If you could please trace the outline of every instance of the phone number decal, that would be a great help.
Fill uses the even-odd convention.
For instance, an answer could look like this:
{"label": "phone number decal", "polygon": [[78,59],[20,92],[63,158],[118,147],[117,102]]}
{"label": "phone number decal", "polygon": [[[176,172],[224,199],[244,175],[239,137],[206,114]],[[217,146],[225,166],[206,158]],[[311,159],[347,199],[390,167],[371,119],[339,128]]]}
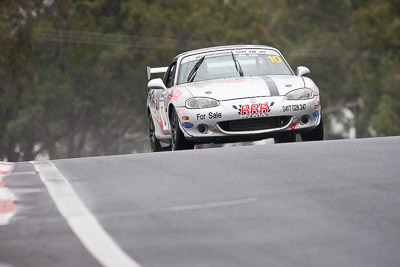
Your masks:
{"label": "phone number decal", "polygon": [[290,105],[282,106],[282,111],[284,112],[297,111],[301,111],[306,109],[306,104],[293,104],[295,105]]}

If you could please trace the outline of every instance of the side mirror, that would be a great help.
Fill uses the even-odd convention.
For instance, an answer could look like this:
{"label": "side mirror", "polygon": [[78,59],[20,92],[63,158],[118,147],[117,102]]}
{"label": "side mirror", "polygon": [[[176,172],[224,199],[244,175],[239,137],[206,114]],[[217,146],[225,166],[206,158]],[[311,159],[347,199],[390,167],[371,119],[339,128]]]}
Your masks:
{"label": "side mirror", "polygon": [[297,76],[305,76],[309,74],[310,72],[310,70],[308,68],[303,66],[299,66],[298,68],[297,66]]}
{"label": "side mirror", "polygon": [[163,79],[157,78],[155,79],[153,79],[148,82],[148,88],[151,89],[158,89],[167,90],[166,86],[165,85],[162,80]]}

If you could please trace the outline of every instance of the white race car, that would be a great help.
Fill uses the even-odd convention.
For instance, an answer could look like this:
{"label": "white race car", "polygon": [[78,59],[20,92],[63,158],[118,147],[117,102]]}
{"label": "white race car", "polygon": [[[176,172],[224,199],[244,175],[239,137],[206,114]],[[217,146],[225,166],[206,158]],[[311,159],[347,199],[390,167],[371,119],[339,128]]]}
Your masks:
{"label": "white race car", "polygon": [[[323,140],[323,133],[319,89],[311,79],[304,76],[310,73],[308,68],[299,66],[295,75],[279,50],[272,47],[255,45],[236,45],[207,48],[186,52],[175,57],[169,67],[147,68],[149,82],[148,87],[147,109],[149,121],[149,131],[151,151],[192,149],[197,143],[220,143],[240,141],[252,141],[274,137],[275,143],[290,142],[295,142],[297,133],[301,134],[302,141]],[[150,76],[155,73],[164,73],[164,79],[157,78],[150,80]]]}

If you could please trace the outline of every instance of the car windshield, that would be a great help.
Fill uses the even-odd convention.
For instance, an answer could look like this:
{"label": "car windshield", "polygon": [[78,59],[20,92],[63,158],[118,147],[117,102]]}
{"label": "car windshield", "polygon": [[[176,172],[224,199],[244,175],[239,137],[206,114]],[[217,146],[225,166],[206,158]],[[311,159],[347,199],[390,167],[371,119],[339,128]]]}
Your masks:
{"label": "car windshield", "polygon": [[[179,70],[178,84],[188,83],[190,81],[195,82],[214,79],[241,77],[240,67],[244,76],[254,76],[277,75],[291,75],[292,73],[287,64],[277,52],[273,50],[257,50],[253,51],[243,50],[237,50],[235,51],[227,51],[208,53],[197,55],[188,56],[182,59]],[[200,61],[204,56],[204,60],[196,67],[196,63]]]}

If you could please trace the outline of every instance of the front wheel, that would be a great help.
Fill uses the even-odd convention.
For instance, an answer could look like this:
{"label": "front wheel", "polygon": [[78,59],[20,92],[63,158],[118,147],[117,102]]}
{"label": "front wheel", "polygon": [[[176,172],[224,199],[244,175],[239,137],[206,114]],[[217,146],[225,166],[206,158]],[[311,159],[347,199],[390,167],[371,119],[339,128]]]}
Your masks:
{"label": "front wheel", "polygon": [[193,149],[194,147],[194,143],[186,139],[180,128],[179,123],[179,118],[175,110],[175,109],[172,110],[171,121],[171,142],[172,150],[178,150]]}
{"label": "front wheel", "polygon": [[302,133],[301,135],[302,141],[318,141],[323,140],[324,134],[322,117],[321,116],[320,124],[313,130],[309,132]]}

